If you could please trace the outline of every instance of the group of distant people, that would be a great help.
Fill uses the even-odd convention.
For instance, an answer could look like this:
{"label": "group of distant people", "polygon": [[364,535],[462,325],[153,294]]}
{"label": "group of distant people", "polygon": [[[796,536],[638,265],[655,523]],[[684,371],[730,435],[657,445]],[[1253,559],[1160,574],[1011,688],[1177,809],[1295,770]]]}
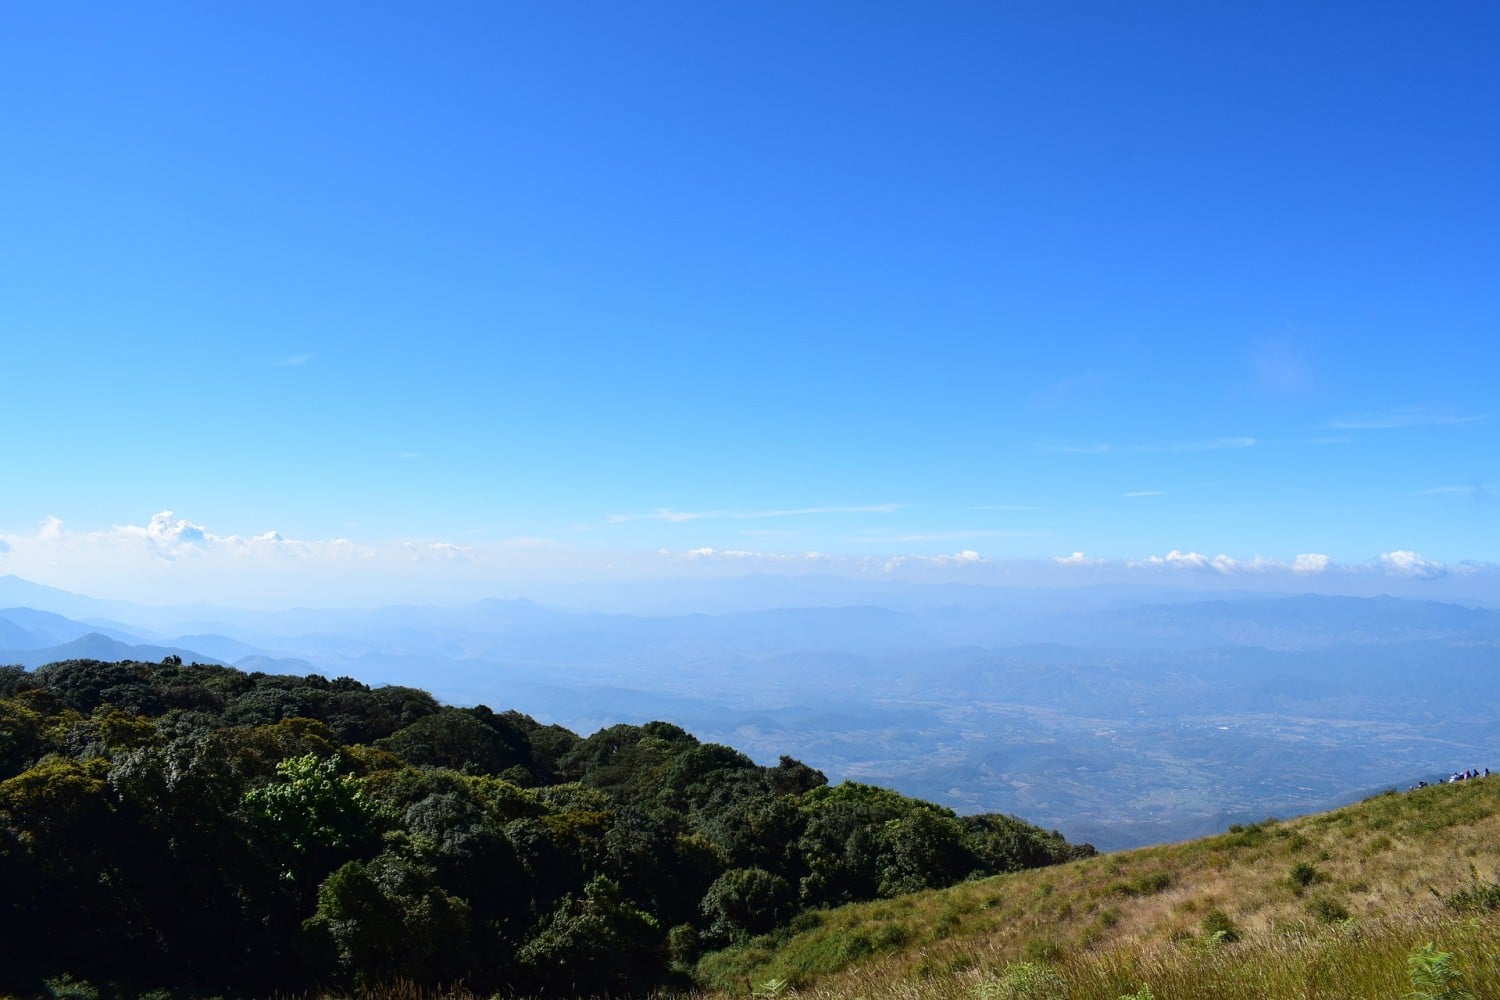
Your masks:
{"label": "group of distant people", "polygon": [[[1476,768],[1453,772],[1445,783],[1454,783],[1490,777],[1490,770],[1487,766],[1482,772]],[[1429,787],[1429,782],[1424,781],[1419,782],[1414,788],[1422,788]],[[1435,782],[1440,784],[1445,782]]]}

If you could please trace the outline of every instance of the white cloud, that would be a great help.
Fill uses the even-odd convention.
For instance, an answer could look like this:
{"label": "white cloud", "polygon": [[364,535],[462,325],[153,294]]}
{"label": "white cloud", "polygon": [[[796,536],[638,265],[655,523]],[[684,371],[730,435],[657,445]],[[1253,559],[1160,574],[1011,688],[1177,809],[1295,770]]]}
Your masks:
{"label": "white cloud", "polygon": [[1355,414],[1333,419],[1323,426],[1328,429],[1347,430],[1397,429],[1424,426],[1453,426],[1481,422],[1488,419],[1488,415],[1465,414],[1448,407],[1406,405],[1383,411]]}
{"label": "white cloud", "polygon": [[1377,561],[1384,570],[1393,575],[1430,579],[1446,574],[1446,569],[1442,563],[1430,560],[1413,551],[1407,550],[1397,550],[1380,554]]}
{"label": "white cloud", "polygon": [[1087,557],[1082,551],[1076,551],[1067,556],[1054,556],[1052,562],[1064,566],[1099,566],[1105,563],[1104,559]]}
{"label": "white cloud", "polygon": [[1292,572],[1300,574],[1318,574],[1326,572],[1330,565],[1330,558],[1324,554],[1298,554],[1289,566]]}
{"label": "white cloud", "polygon": [[1203,569],[1209,566],[1210,562],[1206,556],[1196,552],[1182,552],[1173,548],[1164,556],[1150,556],[1143,560],[1128,565],[1138,566],[1161,566],[1180,569]]}
{"label": "white cloud", "polygon": [[1223,574],[1228,574],[1236,572],[1240,569],[1242,564],[1237,560],[1224,554],[1220,554],[1214,558],[1210,564],[1214,570]]}
{"label": "white cloud", "polygon": [[473,546],[440,539],[393,540],[370,543],[347,538],[291,539],[274,530],[245,534],[217,534],[206,526],[163,510],[139,523],[92,530],[73,530],[56,517],[47,518],[35,533],[0,533],[11,550],[5,556],[6,571],[36,582],[87,593],[142,602],[251,602],[262,606],[325,605],[369,599],[379,602],[401,599],[436,600],[459,594],[470,599],[495,593],[484,581],[500,579],[561,579],[580,568],[598,565],[587,553],[552,543],[540,544],[531,539],[510,539]]}
{"label": "white cloud", "polygon": [[1139,490],[1137,491],[1128,491],[1122,495],[1126,498],[1143,498],[1158,497],[1166,495],[1165,491],[1157,490]]}
{"label": "white cloud", "polygon": [[1300,554],[1290,561],[1256,555],[1248,560],[1220,554],[1211,559],[1201,553],[1173,550],[1162,556],[1151,556],[1144,559],[1126,562],[1129,568],[1161,568],[1197,571],[1212,570],[1222,575],[1283,573],[1288,572],[1300,575],[1322,574],[1334,567],[1329,557],[1321,554]]}
{"label": "white cloud", "polygon": [[287,355],[279,358],[274,362],[277,367],[300,367],[305,365],[315,356],[311,353],[304,353],[302,354]]}
{"label": "white cloud", "polygon": [[153,544],[165,550],[172,550],[183,545],[201,545],[208,542],[208,537],[203,527],[183,519],[173,520],[173,511],[167,510],[153,515],[144,531],[145,535]]}
{"label": "white cloud", "polygon": [[402,543],[402,547],[410,559],[466,560],[474,556],[471,548],[447,542],[436,542],[420,543],[408,540]]}
{"label": "white cloud", "polygon": [[935,566],[940,567],[975,566],[988,562],[977,551],[966,549],[950,555],[937,555],[933,556],[919,555],[898,556],[885,560],[882,568],[887,572],[892,572],[907,566]]}
{"label": "white cloud", "polygon": [[0,555],[4,555],[10,551],[11,547],[8,541],[3,538],[0,538]]}

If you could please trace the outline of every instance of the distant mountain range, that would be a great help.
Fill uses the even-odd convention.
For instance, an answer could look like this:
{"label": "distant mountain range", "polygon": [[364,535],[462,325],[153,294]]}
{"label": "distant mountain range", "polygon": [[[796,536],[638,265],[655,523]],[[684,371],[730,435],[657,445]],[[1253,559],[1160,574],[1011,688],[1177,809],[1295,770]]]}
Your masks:
{"label": "distant mountain range", "polygon": [[711,614],[631,615],[562,610],[523,600],[488,600],[455,607],[422,606],[269,612],[213,607],[149,608],[83,597],[0,576],[0,661],[31,666],[67,658],[159,660],[169,655],[272,673],[312,673],[423,687],[454,703],[514,707],[578,731],[661,718],[765,760],[789,752],[831,775],[880,783],[966,811],[1014,812],[1107,848],[1196,835],[1232,822],[1330,807],[1388,783],[1410,783],[1466,766],[1489,766],[1500,728],[1500,610],[1384,597],[1234,594],[1203,600],[1185,592],[1111,588],[1051,592],[908,586],[856,592],[886,603],[786,605]]}

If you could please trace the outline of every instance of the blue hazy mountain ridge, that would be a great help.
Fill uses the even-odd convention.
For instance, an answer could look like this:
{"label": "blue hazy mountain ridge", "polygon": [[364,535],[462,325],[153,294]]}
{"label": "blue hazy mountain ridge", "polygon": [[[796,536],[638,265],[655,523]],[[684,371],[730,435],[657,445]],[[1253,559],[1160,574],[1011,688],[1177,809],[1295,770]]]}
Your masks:
{"label": "blue hazy mountain ridge", "polygon": [[16,664],[31,668],[58,661],[74,659],[89,659],[107,661],[130,660],[154,662],[172,655],[180,656],[186,661],[217,663],[222,662],[182,647],[127,643],[99,633],[89,633],[65,643],[46,647],[21,650],[0,650],[0,662]]}
{"label": "blue hazy mountain ridge", "polygon": [[38,648],[64,643],[92,633],[104,635],[125,642],[139,641],[139,636],[121,628],[96,622],[80,622],[56,613],[21,607],[0,609],[0,620],[8,627],[3,634],[11,637],[11,641],[0,641],[0,648]]}
{"label": "blue hazy mountain ridge", "polygon": [[[524,600],[492,600],[454,607],[395,606],[371,610],[252,612],[214,608],[144,609],[139,649],[116,654],[99,643],[53,656],[155,659],[179,647],[266,672],[316,672],[427,688],[448,702],[517,709],[586,734],[613,723],[664,719],[767,761],[787,752],[838,778],[872,781],[969,811],[1008,811],[1108,849],[1191,836],[1240,820],[1318,810],[1389,784],[1411,783],[1462,766],[1489,766],[1483,755],[1500,735],[1493,675],[1500,648],[1500,610],[1384,597],[1217,595],[1210,601],[1175,592],[1106,590],[1062,593],[868,588],[852,595],[890,605],[807,606],[652,616],[563,610]],[[130,621],[133,609],[110,605],[110,615]]]}

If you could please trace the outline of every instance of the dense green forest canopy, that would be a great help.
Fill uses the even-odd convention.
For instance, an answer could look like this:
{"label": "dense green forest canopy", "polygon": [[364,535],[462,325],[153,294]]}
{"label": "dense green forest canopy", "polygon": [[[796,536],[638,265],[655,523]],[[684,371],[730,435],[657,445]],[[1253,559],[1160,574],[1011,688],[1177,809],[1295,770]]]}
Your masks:
{"label": "dense green forest canopy", "polygon": [[278,676],[171,659],[160,664],[74,660],[38,668],[0,667],[0,937],[0,991],[36,993],[67,975],[126,997],[151,989],[187,994],[248,995],[368,986],[395,980],[532,994],[629,994],[686,982],[702,954],[784,925],[805,910],[912,891],[1094,853],[1009,816],[969,816],[865,784],[828,785],[823,774],[787,756],[771,768],[663,722],[613,726],[586,738],[514,711],[444,706],[424,691],[316,676]]}

